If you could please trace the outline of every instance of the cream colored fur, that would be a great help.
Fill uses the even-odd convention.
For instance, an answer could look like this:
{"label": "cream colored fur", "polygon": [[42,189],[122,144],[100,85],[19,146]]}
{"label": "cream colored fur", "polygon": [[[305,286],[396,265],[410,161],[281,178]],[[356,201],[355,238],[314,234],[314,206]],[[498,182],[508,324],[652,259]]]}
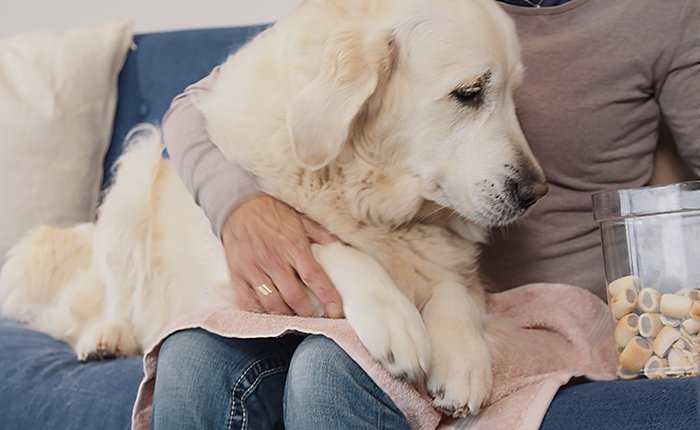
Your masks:
{"label": "cream colored fur", "polygon": [[[342,296],[347,319],[369,351],[394,375],[425,381],[437,407],[455,415],[478,412],[492,385],[490,354],[485,332],[484,294],[477,273],[479,243],[487,239],[486,227],[508,222],[525,212],[511,189],[515,180],[543,181],[542,172],[532,156],[517,121],[512,97],[523,73],[514,25],[492,0],[311,0],[248,44],[224,64],[213,92],[197,101],[207,120],[209,134],[221,152],[259,177],[261,189],[306,213],[345,242],[312,249]],[[2,314],[19,319],[73,345],[80,358],[138,353],[155,340],[167,323],[187,312],[234,303],[222,249],[208,222],[182,184],[169,161],[161,159],[160,135],[146,127],[137,132],[118,167],[116,180],[99,211],[98,223],[67,229],[42,228],[31,233],[12,251],[0,277]],[[453,91],[480,89],[480,99],[460,103]]]}

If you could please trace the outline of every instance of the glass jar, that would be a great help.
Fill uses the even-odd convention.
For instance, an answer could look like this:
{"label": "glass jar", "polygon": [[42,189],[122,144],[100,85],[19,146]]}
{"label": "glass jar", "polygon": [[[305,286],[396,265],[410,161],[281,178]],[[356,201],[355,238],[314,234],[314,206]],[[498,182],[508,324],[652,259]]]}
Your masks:
{"label": "glass jar", "polygon": [[615,323],[614,340],[618,355],[618,375],[623,378],[645,377],[649,378],[691,376],[697,375],[700,363],[700,180],[675,184],[600,192],[593,195],[593,207],[594,217],[600,228],[606,276],[608,304]]}

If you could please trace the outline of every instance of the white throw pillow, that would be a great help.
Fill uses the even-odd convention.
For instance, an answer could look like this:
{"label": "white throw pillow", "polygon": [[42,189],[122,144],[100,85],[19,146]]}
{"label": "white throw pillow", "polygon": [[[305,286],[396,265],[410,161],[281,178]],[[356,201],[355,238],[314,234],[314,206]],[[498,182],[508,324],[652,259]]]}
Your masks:
{"label": "white throw pillow", "polygon": [[47,32],[27,33],[0,40],[0,266],[6,252],[27,230],[40,224],[63,226],[93,220],[100,193],[103,159],[109,145],[117,99],[117,79],[132,41],[131,21],[120,20],[103,24],[61,32]]}

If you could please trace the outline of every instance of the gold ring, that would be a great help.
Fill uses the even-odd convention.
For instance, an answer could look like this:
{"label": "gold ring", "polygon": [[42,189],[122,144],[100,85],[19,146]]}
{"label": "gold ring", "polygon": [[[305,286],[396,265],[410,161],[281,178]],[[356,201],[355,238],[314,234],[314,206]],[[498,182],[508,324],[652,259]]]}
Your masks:
{"label": "gold ring", "polygon": [[255,288],[261,295],[266,296],[271,294],[274,292],[272,288],[270,288],[267,284],[263,283],[256,286],[255,287]]}

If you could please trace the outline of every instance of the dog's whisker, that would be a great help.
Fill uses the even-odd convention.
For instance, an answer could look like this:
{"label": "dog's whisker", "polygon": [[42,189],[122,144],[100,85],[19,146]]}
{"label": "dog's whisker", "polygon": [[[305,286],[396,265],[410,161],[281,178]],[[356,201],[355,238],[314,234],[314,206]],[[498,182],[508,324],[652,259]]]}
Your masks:
{"label": "dog's whisker", "polygon": [[[439,207],[430,212],[417,218],[416,221],[420,223],[421,222],[425,221],[431,217],[433,215],[439,212],[445,208]],[[450,216],[452,215],[451,213]]]}

